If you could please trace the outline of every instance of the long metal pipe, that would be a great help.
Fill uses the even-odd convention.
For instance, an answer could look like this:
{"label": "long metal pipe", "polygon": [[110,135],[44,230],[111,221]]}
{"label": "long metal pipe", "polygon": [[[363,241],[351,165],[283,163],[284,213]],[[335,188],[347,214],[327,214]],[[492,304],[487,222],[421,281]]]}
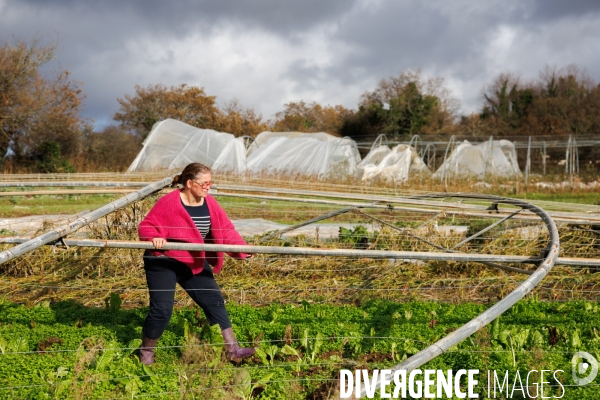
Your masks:
{"label": "long metal pipe", "polygon": [[[152,245],[148,242],[113,241],[109,240],[85,239],[64,239],[64,243],[68,246],[81,247],[118,248],[143,249],[153,249]],[[557,257],[555,265],[590,267],[600,267],[600,258]],[[302,254],[297,249],[302,249],[306,250],[306,248],[289,247],[282,247],[283,251],[278,251],[277,254],[294,255],[327,256],[332,255],[331,250],[325,249],[311,249],[310,253]],[[538,257],[518,256],[489,255],[485,257],[494,258],[495,261],[522,263],[537,263],[543,259]],[[206,245],[187,245],[184,243],[167,243],[164,248],[168,249],[189,250],[207,250]],[[418,259],[412,255],[419,254],[425,254],[425,258],[429,254],[443,255],[445,253],[402,252],[398,253],[386,251],[387,257],[382,258],[394,258],[390,254],[401,256],[397,258],[412,259]],[[262,246],[253,246],[251,247],[244,247],[244,252],[260,254],[273,254],[270,249],[277,249],[277,247]],[[15,244],[21,244],[31,239],[27,237],[0,237],[0,243]],[[353,253],[344,253],[343,256],[354,257],[370,257],[374,254],[372,250],[347,250]],[[214,251],[230,251],[229,245],[211,245]],[[480,260],[470,259],[471,255],[465,254],[470,257],[466,261],[478,261]],[[287,253],[284,249],[294,249]],[[511,261],[506,261],[509,256]]]}
{"label": "long metal pipe", "polygon": [[[197,244],[174,242],[167,242],[163,248],[165,250],[178,250],[224,252],[255,254],[271,254],[307,256],[344,257],[362,257],[378,259],[403,259],[472,262],[486,262],[497,261],[511,263],[525,263],[536,264],[543,259],[539,257],[505,255],[429,252],[396,251],[382,250],[334,249],[323,249],[299,247],[269,246],[222,245],[212,244]],[[63,239],[64,243],[68,246],[108,248],[147,249],[154,249],[153,243],[146,241],[128,241],[81,239]],[[19,238],[0,238],[0,242],[9,243],[17,243]],[[44,244],[57,240],[57,237]]]}
{"label": "long metal pipe", "polygon": [[[346,193],[278,188],[273,188],[220,184],[214,187],[214,195],[232,197],[242,197],[291,201],[304,201],[308,200],[289,197],[250,195],[246,195],[234,193],[227,193],[228,191],[245,192],[256,192],[299,195],[304,196],[323,197],[385,202],[393,204],[396,209],[405,210],[410,210],[433,213],[440,210],[396,206],[396,204],[410,204],[445,208],[462,209],[465,215],[474,216],[484,216],[484,214],[468,210],[481,210],[485,212],[486,206],[444,202],[428,200],[443,197],[452,197],[445,193],[431,193],[401,197],[397,196],[373,195],[368,196],[357,193]],[[45,182],[0,182],[0,187],[83,187],[87,186],[110,187],[137,187],[149,185],[148,183],[132,182],[67,182],[47,181]],[[591,206],[579,213],[554,211],[548,211],[555,221],[573,224],[596,224],[600,222],[600,217],[592,218],[600,213],[600,208]],[[330,200],[322,201],[314,199],[308,201],[315,203],[343,205],[351,206],[361,204],[341,201],[334,201]],[[485,200],[486,195],[477,195],[471,197]],[[487,215],[487,217],[494,218],[502,217],[502,215]],[[23,195],[29,195],[31,192],[22,192]],[[514,219],[529,219],[524,216]]]}
{"label": "long metal pipe", "polygon": [[0,253],[0,264],[4,263],[18,256],[22,255],[48,243],[58,240],[66,235],[79,229],[98,219],[131,203],[140,200],[149,195],[160,190],[171,183],[172,178],[168,177],[151,184],[137,191],[130,193],[123,197],[97,209],[83,215],[66,225],[60,227],[24,242],[10,249],[4,251]]}
{"label": "long metal pipe", "polygon": [[[335,198],[354,200],[362,200],[371,202],[376,201],[381,202],[433,206],[450,207],[460,209],[469,209],[478,208],[485,211],[486,206],[461,204],[457,202],[452,203],[428,200],[429,194],[408,196],[386,195],[366,195],[358,193],[345,193],[325,191],[304,190],[281,188],[272,188],[236,185],[217,185],[216,187],[220,194],[226,193],[230,190],[241,192],[253,192],[270,193],[294,195],[318,197]],[[431,198],[436,198],[440,193],[431,193]],[[445,192],[445,197],[452,197]]]}
{"label": "long metal pipe", "polygon": [[134,189],[120,188],[114,188],[112,189],[66,189],[44,190],[21,191],[17,192],[0,192],[0,197],[25,196],[50,195],[69,195],[92,194],[125,194],[129,193]]}
{"label": "long metal pipe", "polygon": [[[243,198],[249,198],[280,201],[285,201],[316,204],[324,204],[342,206],[365,206],[369,203],[361,203],[345,201],[337,201],[321,199],[296,198],[288,197],[240,194],[216,192],[215,196]],[[485,207],[481,206],[482,212],[471,212],[463,210],[453,210],[443,209],[445,214],[449,215],[489,218],[502,218],[506,215],[501,209],[500,213],[492,213],[485,211]],[[600,218],[590,219],[577,219],[566,217],[564,213],[559,214],[561,215],[552,216],[554,220],[563,223],[573,225],[591,225],[600,223]],[[423,208],[405,207],[394,205],[394,210],[398,210],[428,214],[437,214],[441,211],[441,207],[436,209],[430,208]],[[540,220],[534,215],[523,215],[512,217],[515,220]],[[388,205],[374,205],[370,208],[377,208],[388,209]],[[450,203],[446,203],[447,207],[456,208],[455,204]],[[446,194],[447,198],[450,195]]]}
{"label": "long metal pipe", "polygon": [[92,181],[86,182],[48,181],[41,181],[37,182],[33,181],[34,182],[0,182],[0,187],[144,187],[152,183],[142,182],[96,182]]}
{"label": "long metal pipe", "polygon": [[[461,215],[486,218],[503,218],[504,214],[490,214],[485,212],[485,207],[476,205],[468,206],[464,204],[432,202],[423,202],[427,205],[438,207],[438,209],[431,209],[406,207],[394,205],[394,209],[398,210],[419,212],[431,214],[438,213],[442,207],[461,209],[464,211],[456,210],[454,211],[446,209],[445,213],[449,215]],[[286,197],[257,195],[227,193],[219,192],[217,187],[211,194],[215,196],[247,198],[299,202],[303,202],[319,204],[344,205],[348,206],[363,207],[369,203],[358,203],[339,201]],[[550,212],[555,221],[572,225],[590,225],[600,223],[600,217],[591,219],[578,219],[583,214],[570,213]],[[62,192],[57,190],[42,194],[76,194],[87,193],[85,194],[120,193],[117,190],[104,192],[100,191],[81,191],[75,190]],[[23,192],[0,193],[0,196],[13,196],[39,194],[34,192],[23,191]],[[377,201],[397,204],[402,202],[405,198],[393,198],[389,197],[384,200],[378,199]],[[517,220],[525,220],[538,219],[534,216],[521,216],[513,219]],[[263,191],[256,188],[246,187],[243,191]],[[481,209],[483,212],[466,211],[469,209]],[[388,208],[388,205],[372,206],[378,208]],[[347,197],[343,195],[336,194],[329,197]],[[303,194],[309,194],[314,195],[311,191]]]}
{"label": "long metal pipe", "polygon": [[[467,211],[480,209],[479,210],[486,211],[487,205],[477,205],[460,203],[456,202],[452,203],[441,201],[433,201],[433,199],[456,197],[470,198],[483,201],[488,200],[492,200],[498,196],[479,194],[460,193],[455,195],[447,193],[427,193],[419,195],[404,196],[382,195],[362,195],[358,193],[346,193],[278,188],[271,188],[247,186],[229,185],[217,185],[218,195],[237,196],[244,196],[239,194],[227,193],[231,190],[239,192],[256,192],[299,195],[304,196],[336,198],[356,200],[363,200],[371,202],[375,201],[391,203],[396,208],[403,209],[395,204],[409,204],[432,207],[438,207],[460,209]],[[572,213],[563,213],[555,211],[547,212],[556,220],[566,221],[573,221],[583,215],[583,212],[579,215]],[[592,211],[597,215],[600,214],[600,207],[589,205],[585,211],[585,217],[591,217],[588,213]],[[577,223],[596,221],[600,221],[600,215],[595,218],[589,219],[578,219]],[[350,203],[339,202],[338,205],[345,205]],[[311,199],[315,202],[319,200]],[[579,205],[570,205],[570,207],[575,206]]]}

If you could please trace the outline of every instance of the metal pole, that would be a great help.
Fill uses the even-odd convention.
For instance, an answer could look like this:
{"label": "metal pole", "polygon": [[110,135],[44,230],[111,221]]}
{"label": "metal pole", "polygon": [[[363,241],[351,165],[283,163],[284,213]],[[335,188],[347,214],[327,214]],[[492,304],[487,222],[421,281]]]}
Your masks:
{"label": "metal pole", "polygon": [[[352,206],[361,204],[335,200],[323,200],[304,198],[307,196],[322,198],[333,198],[359,200],[364,200],[369,202],[364,204],[369,204],[373,202],[391,203],[395,209],[408,211],[431,212],[431,209],[402,207],[395,204],[410,204],[444,208],[463,209],[467,212],[477,209],[484,211],[487,206],[470,205],[463,203],[455,202],[451,203],[443,201],[432,201],[432,199],[459,197],[465,197],[464,193],[457,193],[456,195],[447,192],[443,193],[432,192],[423,194],[408,196],[376,195],[363,195],[356,193],[347,193],[305,190],[283,189],[259,187],[234,185],[218,185],[215,192],[209,194],[217,196],[246,197],[251,198],[291,201]],[[229,190],[239,192],[259,192],[305,196],[302,198],[254,195],[246,195],[234,193],[228,193]],[[490,197],[483,195],[471,196],[470,198],[477,200],[489,200],[494,201],[495,197]],[[591,211],[593,207],[593,212],[598,214],[598,206],[589,206]],[[553,212],[553,217],[557,222],[559,219],[559,215]],[[380,206],[373,206],[383,208],[389,206],[384,205]],[[494,218],[498,216],[489,215],[489,217]]]}
{"label": "metal pole", "polygon": [[4,251],[0,253],[0,264],[31,251],[41,246],[59,239],[70,233],[75,231],[104,216],[121,208],[133,202],[140,200],[149,195],[160,190],[171,183],[172,178],[168,177],[149,185],[137,191],[131,193],[119,199],[105,205],[95,210],[81,216],[72,222],[36,237],[10,249]]}
{"label": "metal pole", "polygon": [[[357,206],[368,206],[369,203],[358,203],[300,198],[238,194],[217,192],[211,195],[226,197],[249,198],[271,200],[319,204]],[[504,216],[497,214],[490,214],[486,212],[484,207],[473,206],[474,209],[480,208],[482,212],[471,212],[464,210],[468,208],[465,204],[449,203],[444,203],[436,204],[433,202],[422,202],[433,207],[459,208],[456,210],[450,210],[446,209],[442,211],[448,215],[454,215],[489,218],[501,218]],[[580,225],[584,224],[587,225],[600,223],[600,219],[586,218],[576,219],[567,215],[566,213],[557,212],[553,212],[553,218],[557,221],[568,224]],[[393,205],[393,209],[412,212],[418,212],[428,214],[438,214],[441,210],[430,208],[431,209],[411,207],[404,207]],[[530,220],[537,217],[524,215],[514,218],[520,220]],[[374,208],[389,209],[388,205],[373,205],[369,208]],[[388,201],[391,203],[397,203],[400,201]],[[444,197],[455,197],[445,194]],[[459,196],[464,198],[464,195]],[[432,195],[429,197],[436,197]],[[384,200],[379,201],[384,202]]]}
{"label": "metal pole", "polygon": [[[448,210],[448,208],[463,209],[464,215],[479,217],[501,218],[504,216],[495,214],[491,215],[479,213],[474,210],[479,209],[483,211],[485,207],[475,205],[471,206],[466,204],[438,202],[425,199],[432,198],[439,198],[440,194],[436,193],[414,196],[387,196],[379,195],[365,196],[360,194],[289,189],[282,189],[248,186],[220,184],[208,193],[215,196],[249,198],[260,199],[337,205],[342,206],[366,206],[374,201],[394,204],[394,210],[412,211],[432,214],[440,212],[432,207],[441,207],[445,209],[447,214],[452,215],[458,214],[462,212]],[[229,190],[240,192],[264,192],[282,194],[286,193],[294,195],[362,200],[366,200],[370,203],[358,203],[330,200],[323,200],[287,197],[237,194],[224,192]],[[591,224],[600,223],[600,218],[585,218],[581,214],[579,219],[573,219],[577,216],[568,215],[554,210],[551,214],[555,221],[571,224]],[[405,207],[396,205],[401,203],[428,206],[433,208],[431,209]],[[373,208],[388,208],[388,205],[374,205]],[[531,217],[522,216],[514,219],[531,219]],[[445,192],[442,197],[454,197]],[[86,185],[83,181],[75,186]],[[586,217],[594,215],[587,211]],[[62,186],[61,182],[51,186]],[[6,182],[4,186],[12,186]],[[30,186],[45,186],[43,184]],[[138,184],[131,182],[132,186]],[[95,182],[90,184],[95,187]],[[485,199],[482,195],[479,199]],[[144,186],[149,185],[144,182]]]}
{"label": "metal pole", "polygon": [[531,146],[531,136],[529,136],[528,142],[527,155],[525,171],[525,182],[527,185],[530,172],[530,166]]}
{"label": "metal pole", "polygon": [[575,156],[574,145],[575,139],[571,139],[573,140],[570,140],[570,144],[569,153],[570,151],[569,160],[569,179],[572,186],[574,179],[574,174]]}
{"label": "metal pole", "polygon": [[440,181],[442,184],[446,175],[447,164],[446,163],[447,158],[450,147],[455,141],[455,135],[452,135],[449,140],[446,149],[442,166],[442,170],[441,174]]}
{"label": "metal pole", "polygon": [[573,142],[574,149],[575,155],[575,173],[578,174],[579,174],[579,159],[578,148],[576,139],[574,139]]}
{"label": "metal pole", "polygon": [[[223,252],[254,254],[271,254],[303,256],[352,257],[360,257],[378,259],[405,259],[468,262],[489,262],[496,261],[510,263],[516,263],[535,264],[543,260],[539,257],[504,255],[455,253],[435,252],[423,252],[376,250],[341,249],[323,249],[299,247],[271,246],[199,244],[176,242],[167,242],[162,250],[177,250]],[[155,249],[152,243],[147,241],[128,241],[81,239],[64,239],[63,242],[68,246],[104,248],[117,248],[150,250]],[[9,237],[1,240],[1,242],[16,242],[20,239]]]}
{"label": "metal pole", "polygon": [[483,181],[485,182],[488,162],[493,153],[493,136],[490,136],[489,141],[489,147],[484,158],[484,160]]}
{"label": "metal pole", "polygon": [[[153,249],[152,245],[148,242],[111,241],[107,240],[83,239],[64,239],[63,241],[67,246],[80,247],[111,248]],[[578,267],[600,267],[600,259],[594,258],[558,257],[553,265],[573,266]],[[32,238],[27,237],[16,237],[0,237],[0,243],[13,244],[17,244],[24,243]],[[542,258],[533,258],[525,256],[510,256],[512,260],[521,263],[538,262]],[[250,253],[253,248],[252,252],[258,254],[273,254],[269,252],[257,251],[257,249],[264,250],[267,246],[250,246],[245,248],[244,252]],[[187,250],[197,249],[196,245],[187,246],[181,242],[177,248]],[[369,258],[371,250],[362,250],[357,257],[364,257]],[[330,253],[320,253],[317,248],[317,252],[313,254],[304,254],[306,255],[323,256],[330,255]],[[420,252],[405,252],[402,254],[420,254]],[[283,249],[297,249],[292,247],[280,247]],[[225,251],[230,251],[225,247],[218,247]],[[436,254],[443,255],[443,253],[426,253],[429,254]],[[167,247],[171,248],[172,243],[168,243]],[[289,254],[284,251],[277,254]],[[504,255],[501,260],[494,261],[505,261]],[[530,274],[536,271],[526,271]],[[487,257],[495,257],[493,254]],[[408,257],[402,257],[408,259],[413,259]],[[376,259],[382,257],[372,257]],[[451,260],[441,260],[444,261],[453,261]],[[388,256],[384,258],[393,258]],[[476,260],[467,260],[471,262]]]}
{"label": "metal pole", "polygon": [[131,192],[133,190],[114,188],[116,189],[90,189],[86,190],[76,189],[66,189],[44,190],[35,190],[12,192],[0,192],[0,197],[15,196],[27,196],[50,195],[61,195],[84,194],[126,194]]}
{"label": "metal pole", "polygon": [[30,182],[18,181],[20,182],[0,182],[0,187],[145,187],[151,183],[139,182],[68,182],[64,181]]}
{"label": "metal pole", "polygon": [[543,141],[542,148],[542,157],[543,171],[543,175],[546,175],[546,160],[547,156],[546,151],[546,143],[547,142]]}
{"label": "metal pole", "polygon": [[569,159],[571,142],[572,138],[570,134],[569,137],[567,144],[565,160],[565,173],[568,174],[569,174]]}

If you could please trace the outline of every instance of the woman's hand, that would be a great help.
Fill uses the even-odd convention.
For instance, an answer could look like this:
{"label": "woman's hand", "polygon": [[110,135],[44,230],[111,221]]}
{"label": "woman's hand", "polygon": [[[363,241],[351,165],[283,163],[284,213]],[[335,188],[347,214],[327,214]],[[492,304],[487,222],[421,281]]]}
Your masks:
{"label": "woman's hand", "polygon": [[167,242],[166,239],[162,238],[153,238],[152,241],[153,246],[157,249],[161,249],[165,244]]}

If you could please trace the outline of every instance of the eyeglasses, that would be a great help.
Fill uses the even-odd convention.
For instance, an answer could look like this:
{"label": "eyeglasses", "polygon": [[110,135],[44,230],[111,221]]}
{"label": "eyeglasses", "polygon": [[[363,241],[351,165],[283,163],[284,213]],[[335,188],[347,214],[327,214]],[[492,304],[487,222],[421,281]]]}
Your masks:
{"label": "eyeglasses", "polygon": [[210,187],[214,183],[213,181],[199,182],[198,182],[194,180],[191,181],[199,185],[202,189],[206,189]]}

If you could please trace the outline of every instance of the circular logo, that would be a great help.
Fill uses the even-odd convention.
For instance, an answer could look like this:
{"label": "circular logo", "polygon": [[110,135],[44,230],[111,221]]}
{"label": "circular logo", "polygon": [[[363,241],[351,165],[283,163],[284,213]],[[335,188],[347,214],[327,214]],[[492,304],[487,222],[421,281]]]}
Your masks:
{"label": "circular logo", "polygon": [[596,377],[598,373],[598,363],[595,357],[590,354],[586,352],[582,351],[575,353],[571,361],[572,365],[572,376],[575,384],[582,386],[591,383]]}

